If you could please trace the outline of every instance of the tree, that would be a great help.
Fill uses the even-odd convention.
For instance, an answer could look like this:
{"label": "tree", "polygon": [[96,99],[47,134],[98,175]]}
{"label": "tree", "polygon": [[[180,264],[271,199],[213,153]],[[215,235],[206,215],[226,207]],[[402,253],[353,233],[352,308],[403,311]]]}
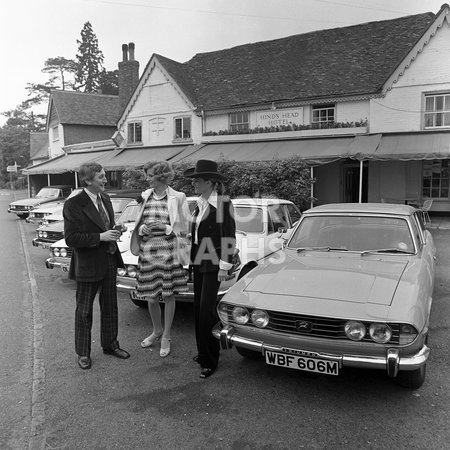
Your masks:
{"label": "tree", "polygon": [[104,68],[100,75],[100,89],[102,94],[109,95],[118,95],[119,90],[118,79],[118,70],[110,71],[106,71]]}
{"label": "tree", "polygon": [[81,32],[81,41],[77,39],[78,48],[78,52],[76,56],[77,60],[77,69],[75,75],[75,84],[78,89],[84,89],[84,92],[91,93],[96,92],[100,85],[100,77],[103,67],[104,56],[98,46],[98,41],[90,23],[86,21]]}
{"label": "tree", "polygon": [[61,56],[56,57],[47,59],[44,63],[44,67],[42,70],[43,73],[47,73],[52,75],[50,80],[53,84],[58,79],[60,83],[60,89],[65,91],[66,87],[71,88],[73,87],[73,83],[66,79],[66,74],[75,74],[77,70],[77,66],[75,61]]}

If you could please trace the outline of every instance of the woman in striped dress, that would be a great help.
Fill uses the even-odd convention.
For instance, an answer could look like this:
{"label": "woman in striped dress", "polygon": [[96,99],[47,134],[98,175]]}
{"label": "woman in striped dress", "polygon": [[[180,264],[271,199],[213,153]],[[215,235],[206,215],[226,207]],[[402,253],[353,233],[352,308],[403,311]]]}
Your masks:
{"label": "woman in striped dress", "polygon": [[[177,255],[177,238],[186,236],[189,230],[190,222],[190,214],[185,194],[174,190],[167,184],[172,180],[174,173],[168,162],[149,162],[144,167],[144,172],[151,187],[142,194],[143,201],[132,236],[130,245],[132,253],[139,256],[138,264],[139,270],[137,281],[137,297],[148,301],[148,307],[153,326],[153,332],[140,343],[143,348],[150,347],[161,340],[160,357],[167,357],[171,350],[171,328],[175,311],[175,294],[187,291],[187,277]],[[161,310],[159,302],[161,298],[165,303],[163,327]]]}

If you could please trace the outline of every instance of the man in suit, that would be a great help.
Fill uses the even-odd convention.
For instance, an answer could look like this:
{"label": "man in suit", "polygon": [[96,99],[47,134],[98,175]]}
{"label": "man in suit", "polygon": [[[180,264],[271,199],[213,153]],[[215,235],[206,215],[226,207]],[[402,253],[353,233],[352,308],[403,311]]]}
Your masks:
{"label": "man in suit", "polygon": [[93,304],[96,294],[100,290],[99,297],[101,320],[101,344],[104,353],[123,359],[129,358],[129,353],[120,348],[117,338],[118,332],[118,313],[116,283],[116,269],[124,265],[116,243],[120,236],[121,232],[113,229],[114,225],[114,212],[109,197],[104,191],[107,180],[102,166],[95,162],[83,164],[79,170],[79,179],[84,188],[82,192],[66,201],[63,208],[65,238],[67,245],[73,249],[68,277],[77,281],[76,298],[75,327],[75,350],[78,356],[78,365],[83,369],[89,369],[91,365],[91,336],[93,309]]}

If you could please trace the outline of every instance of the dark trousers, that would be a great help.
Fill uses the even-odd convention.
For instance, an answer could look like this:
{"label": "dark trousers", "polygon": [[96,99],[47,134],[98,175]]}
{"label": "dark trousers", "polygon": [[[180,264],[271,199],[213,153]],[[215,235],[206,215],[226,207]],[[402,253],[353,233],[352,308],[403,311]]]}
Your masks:
{"label": "dark trousers", "polygon": [[117,340],[118,332],[118,312],[116,282],[116,273],[117,267],[115,257],[109,254],[108,261],[108,266],[104,278],[101,280],[93,282],[77,282],[76,297],[75,328],[75,351],[80,356],[90,356],[91,348],[91,334],[93,315],[93,304],[96,294],[100,290],[99,297],[101,328],[101,346],[105,349],[111,349],[119,347]]}
{"label": "dark trousers", "polygon": [[199,362],[202,368],[216,368],[218,364],[220,348],[220,343],[212,334],[212,328],[219,320],[216,308],[217,306],[217,296],[220,284],[217,278],[218,271],[202,273],[199,271],[198,266],[193,266],[194,286],[194,310],[196,339],[199,358]]}

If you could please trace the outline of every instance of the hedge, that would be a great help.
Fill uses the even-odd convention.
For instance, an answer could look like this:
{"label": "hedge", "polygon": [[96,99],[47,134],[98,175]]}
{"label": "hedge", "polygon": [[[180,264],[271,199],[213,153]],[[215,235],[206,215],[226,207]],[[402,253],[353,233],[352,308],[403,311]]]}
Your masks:
{"label": "hedge", "polygon": [[[311,199],[311,187],[316,179],[311,179],[309,166],[299,157],[294,156],[284,159],[273,159],[269,161],[243,162],[222,159],[218,160],[218,171],[227,177],[225,184],[226,193],[233,198],[242,196],[249,197],[270,197],[290,200],[302,210],[310,208]],[[185,192],[187,196],[194,195],[192,180],[183,177],[184,171],[188,168],[195,166],[195,161],[184,161],[173,164],[175,176],[170,184],[174,189]],[[148,185],[141,169],[127,169],[122,175],[124,188],[135,189],[146,189]]]}

